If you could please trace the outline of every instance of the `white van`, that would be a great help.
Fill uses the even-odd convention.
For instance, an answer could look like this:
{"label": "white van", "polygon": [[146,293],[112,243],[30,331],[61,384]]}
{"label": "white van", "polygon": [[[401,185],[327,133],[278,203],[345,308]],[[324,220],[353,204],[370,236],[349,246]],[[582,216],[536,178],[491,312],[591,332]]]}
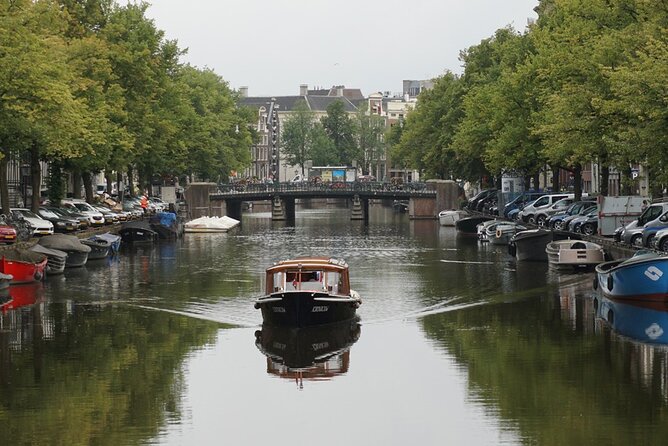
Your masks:
{"label": "white van", "polygon": [[[517,218],[525,222],[536,223],[536,214],[541,211],[547,209],[558,201],[567,198],[574,199],[574,193],[562,193],[560,194],[550,194],[544,195],[539,198],[531,205],[527,206],[519,213]],[[588,193],[583,193],[581,197],[587,197]]]}

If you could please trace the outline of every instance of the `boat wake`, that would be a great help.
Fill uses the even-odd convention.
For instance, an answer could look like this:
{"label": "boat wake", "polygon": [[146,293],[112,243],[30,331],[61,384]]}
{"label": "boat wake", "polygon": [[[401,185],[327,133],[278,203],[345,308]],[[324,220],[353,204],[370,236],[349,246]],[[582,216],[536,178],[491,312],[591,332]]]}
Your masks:
{"label": "boat wake", "polygon": [[427,316],[455,311],[487,304],[486,300],[482,301],[463,303],[456,303],[463,298],[457,297],[442,301],[436,304],[393,316],[384,318],[369,320],[362,320],[364,325],[376,324],[399,320],[404,320],[419,319]]}
{"label": "boat wake", "polygon": [[485,261],[467,261],[453,260],[449,260],[441,259],[440,262],[446,263],[467,264],[491,265],[497,264],[495,263],[497,262]]}
{"label": "boat wake", "polygon": [[223,318],[216,317],[212,315],[192,312],[169,309],[137,304],[128,304],[125,305],[135,308],[152,311],[157,311],[202,320],[222,324],[232,327],[257,327],[258,323],[255,321],[249,321],[227,316]]}

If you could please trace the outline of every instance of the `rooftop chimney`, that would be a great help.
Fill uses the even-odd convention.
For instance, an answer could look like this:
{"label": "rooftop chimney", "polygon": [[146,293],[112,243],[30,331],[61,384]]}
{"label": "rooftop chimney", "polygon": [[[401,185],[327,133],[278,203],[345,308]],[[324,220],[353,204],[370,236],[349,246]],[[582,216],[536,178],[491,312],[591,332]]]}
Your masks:
{"label": "rooftop chimney", "polygon": [[336,96],[339,97],[343,97],[344,90],[344,86],[337,86],[336,89]]}
{"label": "rooftop chimney", "polygon": [[247,98],[248,96],[248,88],[247,86],[243,86],[239,88],[239,93],[242,98]]}
{"label": "rooftop chimney", "polygon": [[301,96],[307,96],[308,94],[308,85],[306,84],[301,84],[299,88],[300,93],[298,94]]}

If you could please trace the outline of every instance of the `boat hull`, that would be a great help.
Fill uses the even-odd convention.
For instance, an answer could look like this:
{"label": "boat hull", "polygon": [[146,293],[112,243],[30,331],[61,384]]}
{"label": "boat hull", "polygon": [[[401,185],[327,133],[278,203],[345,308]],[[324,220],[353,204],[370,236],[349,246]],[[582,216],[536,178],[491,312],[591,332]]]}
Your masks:
{"label": "boat hull", "polygon": [[565,240],[560,241],[555,241],[548,243],[545,249],[550,267],[555,269],[568,270],[572,270],[578,268],[591,268],[605,261],[605,254],[601,246],[590,242]]}
{"label": "boat hull", "polygon": [[329,324],[349,320],[355,317],[356,311],[360,304],[360,299],[356,296],[335,296],[324,293],[309,291],[297,291],[293,292],[277,292],[257,300],[255,306],[261,310],[264,323],[279,326],[303,327]]}
{"label": "boat hull", "polygon": [[515,250],[515,256],[518,261],[547,261],[547,256],[545,249],[548,243],[552,241],[552,232],[539,230],[529,233],[525,232],[516,234],[513,243]]}
{"label": "boat hull", "polygon": [[126,229],[121,229],[119,233],[123,242],[128,243],[151,243],[155,242],[159,238],[156,232],[150,229],[134,228],[128,228]]}
{"label": "boat hull", "polygon": [[441,226],[454,227],[457,221],[468,216],[468,212],[457,210],[453,210],[449,211],[441,211],[439,214],[439,222]]}
{"label": "boat hull", "polygon": [[603,263],[596,267],[597,278],[594,286],[599,289],[604,296],[616,299],[622,298],[632,301],[659,301],[668,300],[668,256],[654,256],[634,261],[615,261]]}
{"label": "boat hull", "polygon": [[16,260],[10,260],[4,257],[2,259],[0,263],[1,271],[2,273],[12,275],[13,277],[10,283],[13,284],[18,284],[38,282],[44,278],[47,262],[46,256],[44,256],[42,261],[35,262],[31,262]]}
{"label": "boat hull", "polygon": [[474,216],[460,219],[456,221],[455,226],[458,232],[465,235],[471,235],[473,236],[478,234],[477,226],[481,223],[492,220],[494,219],[490,217],[480,216]]}

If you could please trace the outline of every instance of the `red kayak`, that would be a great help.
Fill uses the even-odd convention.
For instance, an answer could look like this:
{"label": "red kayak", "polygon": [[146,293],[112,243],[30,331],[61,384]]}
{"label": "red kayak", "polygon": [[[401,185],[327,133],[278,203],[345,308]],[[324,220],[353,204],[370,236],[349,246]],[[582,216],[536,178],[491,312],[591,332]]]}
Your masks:
{"label": "red kayak", "polygon": [[45,275],[45,270],[47,262],[47,257],[37,253],[25,250],[14,250],[4,250],[0,251],[2,258],[0,262],[0,272],[14,276],[10,284],[30,283],[42,280]]}

